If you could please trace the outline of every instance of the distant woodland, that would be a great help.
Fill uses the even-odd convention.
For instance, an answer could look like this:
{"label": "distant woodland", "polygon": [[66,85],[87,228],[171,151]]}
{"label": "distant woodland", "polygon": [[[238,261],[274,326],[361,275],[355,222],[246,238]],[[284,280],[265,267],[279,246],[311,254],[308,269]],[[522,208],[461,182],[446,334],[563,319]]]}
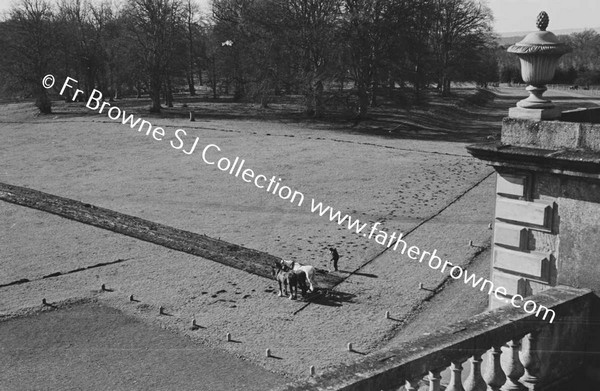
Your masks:
{"label": "distant woodland", "polygon": [[[559,35],[558,39],[568,45],[573,51],[565,55],[561,58],[555,77],[552,83],[559,84],[566,84],[584,88],[588,88],[593,85],[597,86],[600,85],[600,34],[595,30],[591,29],[587,29],[581,32],[574,33],[567,35]],[[510,46],[509,44],[499,45],[496,54],[498,69],[498,81],[508,83],[522,83],[518,59],[513,55],[505,51]]]}
{"label": "distant woodland", "polygon": [[[1,96],[8,99],[34,99],[41,112],[48,113],[52,110],[51,97],[56,95],[67,75],[79,82],[77,87],[89,94],[94,88],[113,99],[128,96],[150,97],[152,113],[171,106],[177,94],[215,98],[227,96],[236,101],[252,101],[265,106],[282,94],[303,96],[305,114],[310,117],[322,117],[325,102],[331,94],[343,94],[352,98],[357,118],[365,115],[381,98],[408,97],[418,103],[428,89],[447,97],[455,82],[474,82],[484,86],[492,82],[520,82],[518,60],[500,45],[492,29],[493,14],[476,0],[214,0],[208,13],[203,14],[194,0],[125,0],[121,3],[78,0],[20,0],[0,22],[0,64]],[[600,83],[600,35],[592,30],[561,37],[575,50],[562,58],[555,82],[587,86]],[[59,80],[53,90],[46,90],[40,82],[47,73]]]}

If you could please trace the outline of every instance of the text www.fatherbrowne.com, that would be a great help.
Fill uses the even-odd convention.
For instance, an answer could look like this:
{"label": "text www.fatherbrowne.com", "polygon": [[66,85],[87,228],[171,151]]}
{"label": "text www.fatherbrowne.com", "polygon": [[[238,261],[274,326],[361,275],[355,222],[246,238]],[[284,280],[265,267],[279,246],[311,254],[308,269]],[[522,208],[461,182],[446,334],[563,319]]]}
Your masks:
{"label": "text www.fatherbrowne.com", "polygon": [[[492,281],[477,276],[458,266],[437,256],[437,248],[431,252],[423,251],[416,246],[411,246],[403,239],[404,233],[390,232],[379,228],[382,224],[378,222],[372,223],[367,231],[368,223],[363,223],[349,215],[317,201],[311,198],[310,211],[368,239],[374,239],[377,243],[420,263],[426,263],[432,270],[438,270],[442,273],[448,272],[450,277],[456,280],[463,279],[464,283],[482,291],[487,290],[488,295],[494,295],[498,300],[508,303],[538,317],[543,314],[542,319],[549,317],[549,322],[553,323],[555,316],[554,311],[531,300],[524,301],[523,296],[516,294],[509,300],[507,290],[501,286],[495,287]],[[245,166],[245,160],[238,157],[231,159],[219,154],[222,150],[217,144],[207,144],[201,151],[202,161],[208,165],[215,165],[220,170],[240,178],[247,183],[252,183],[258,188],[268,192],[300,207],[304,204],[304,194],[281,183],[281,178],[260,174]],[[108,117],[142,133],[157,141],[164,141],[168,131],[161,127],[155,127],[149,122],[126,112],[104,100],[101,92],[94,88],[86,103],[86,107],[101,114],[105,112]],[[192,141],[187,136],[185,129],[177,129],[169,139],[171,147],[191,156],[199,146],[199,136]],[[77,80],[67,77],[60,91],[62,96],[67,89],[72,90]],[[55,80],[53,75],[45,75],[41,84],[46,88],[52,88]],[[84,92],[76,88],[71,100],[75,101]]]}
{"label": "text www.fatherbrowne.com", "polygon": [[437,255],[437,248],[431,252],[422,250],[416,246],[409,246],[407,242],[403,240],[404,234],[395,232],[389,233],[385,230],[379,229],[381,222],[376,222],[371,225],[368,234],[365,230],[369,224],[363,223],[347,214],[343,215],[341,211],[335,211],[330,206],[324,207],[321,203],[315,204],[314,199],[310,211],[326,217],[331,221],[369,239],[373,238],[379,244],[407,256],[411,259],[416,260],[420,263],[426,262],[431,269],[438,270],[442,273],[448,272],[450,277],[456,280],[463,279],[464,283],[482,291],[487,290],[488,295],[494,294],[497,299],[506,303],[510,302],[515,308],[522,308],[525,312],[539,316],[543,313],[542,319],[549,317],[549,322],[553,323],[555,316],[555,311],[539,304],[532,300],[526,300],[522,306],[524,298],[518,294],[514,295],[510,300],[506,297],[508,293],[505,287],[499,286],[495,287],[492,281],[479,277],[465,269],[448,261],[444,261]]}

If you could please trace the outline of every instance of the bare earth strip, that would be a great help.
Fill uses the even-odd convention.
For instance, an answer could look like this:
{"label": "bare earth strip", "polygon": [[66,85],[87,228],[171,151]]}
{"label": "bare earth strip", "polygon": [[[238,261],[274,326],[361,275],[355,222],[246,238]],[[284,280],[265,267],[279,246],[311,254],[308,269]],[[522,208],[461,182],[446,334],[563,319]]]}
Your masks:
{"label": "bare earth strip", "polygon": [[[32,208],[51,213],[86,224],[95,226],[180,251],[199,256],[267,278],[272,278],[271,267],[280,259],[268,254],[186,231],[180,230],[167,226],[77,201],[56,196],[31,189],[0,183],[0,200]],[[319,287],[329,289],[342,281],[338,276],[329,275],[320,271],[317,274],[320,281]],[[67,271],[69,272],[80,271],[81,268]]]}

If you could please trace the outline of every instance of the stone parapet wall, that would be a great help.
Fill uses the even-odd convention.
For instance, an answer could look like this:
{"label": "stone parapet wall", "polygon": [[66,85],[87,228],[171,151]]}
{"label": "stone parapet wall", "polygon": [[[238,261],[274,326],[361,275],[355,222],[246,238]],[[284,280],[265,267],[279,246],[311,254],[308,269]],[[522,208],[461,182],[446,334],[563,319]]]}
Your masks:
{"label": "stone parapet wall", "polygon": [[[596,297],[600,296],[600,109],[579,109],[563,113],[560,121],[538,121],[526,119],[507,118],[503,120],[501,142],[467,147],[471,154],[493,165],[497,173],[496,204],[491,277],[495,285],[504,286],[508,292],[505,298],[491,297],[490,309],[506,306],[506,300],[519,295],[524,297],[539,294],[554,286],[560,285],[590,289],[595,293]],[[589,372],[600,373],[597,353],[600,349],[600,337],[592,333],[586,345],[590,359],[586,364]],[[546,339],[540,342],[543,349],[552,349],[556,341]],[[559,339],[570,338],[570,332],[566,330],[555,335]],[[564,363],[558,362],[553,367],[559,367]],[[595,313],[600,312],[600,308],[594,308]],[[600,306],[597,299],[594,306]]]}
{"label": "stone parapet wall", "polygon": [[[503,347],[501,351],[505,362],[521,360],[526,356],[533,357],[539,369],[536,374],[538,389],[547,389],[554,385],[573,384],[573,379],[577,379],[587,357],[584,352],[590,331],[589,327],[592,301],[596,298],[590,291],[561,286],[557,286],[536,295],[533,299],[556,312],[556,321],[551,324],[519,309],[509,306],[486,312],[452,325],[446,325],[430,335],[424,335],[399,347],[381,350],[356,363],[333,368],[317,377],[311,377],[305,381],[283,386],[271,391],[312,391],[322,390],[341,391],[398,390],[401,385],[409,384],[416,390],[426,382],[421,381],[427,374],[436,373],[435,380],[430,380],[430,389],[440,389],[440,371],[454,363],[464,363],[470,355],[480,357],[483,353],[486,366],[485,379],[490,386],[490,372],[492,347],[499,348],[512,341],[518,349],[521,344],[521,354],[511,355],[510,349]],[[532,350],[532,345],[519,342],[534,333],[537,347]],[[442,384],[448,384],[449,379],[442,379]],[[466,385],[458,389],[473,389]],[[526,369],[532,363],[525,363]],[[460,375],[456,382],[461,382]]]}
{"label": "stone parapet wall", "polygon": [[[508,117],[503,120],[501,138],[502,144],[514,146],[518,146],[554,150],[584,150],[596,152],[600,152],[600,124],[575,122],[551,121],[534,121],[530,120],[509,118]],[[581,111],[581,115],[585,117],[585,112]]]}

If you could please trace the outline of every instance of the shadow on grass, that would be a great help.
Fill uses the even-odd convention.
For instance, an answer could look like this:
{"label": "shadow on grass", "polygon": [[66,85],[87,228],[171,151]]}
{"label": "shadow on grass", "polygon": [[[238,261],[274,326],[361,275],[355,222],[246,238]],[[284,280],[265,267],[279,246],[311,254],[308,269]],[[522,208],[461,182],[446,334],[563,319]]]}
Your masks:
{"label": "shadow on grass", "polygon": [[353,303],[356,295],[349,293],[339,291],[329,290],[323,290],[316,294],[312,294],[305,298],[305,301],[315,304],[334,307],[340,307],[344,303]]}
{"label": "shadow on grass", "polygon": [[[201,123],[216,120],[249,120],[291,123],[313,127],[325,126],[328,130],[341,133],[354,133],[378,137],[404,139],[427,140],[470,143],[483,141],[499,132],[502,118],[507,115],[508,107],[515,105],[515,97],[498,95],[490,91],[469,88],[455,90],[451,96],[442,98],[434,91],[427,91],[420,103],[405,101],[399,102],[395,99],[381,96],[377,107],[370,107],[368,117],[359,120],[347,103],[326,105],[324,115],[320,118],[308,118],[304,112],[303,100],[301,96],[278,96],[265,108],[256,103],[248,102],[235,102],[230,98],[191,97],[183,95],[176,97],[175,107],[164,107],[159,114],[149,112],[150,102],[148,98],[132,98],[120,99],[109,103],[124,111],[147,120],[155,118],[166,119],[188,119],[191,111],[195,114],[196,121]],[[50,114],[55,119],[83,116],[97,116],[108,121],[105,110],[101,115],[95,110],[89,109],[81,102],[64,102],[55,101],[54,113]],[[353,95],[346,90],[342,95]]]}

